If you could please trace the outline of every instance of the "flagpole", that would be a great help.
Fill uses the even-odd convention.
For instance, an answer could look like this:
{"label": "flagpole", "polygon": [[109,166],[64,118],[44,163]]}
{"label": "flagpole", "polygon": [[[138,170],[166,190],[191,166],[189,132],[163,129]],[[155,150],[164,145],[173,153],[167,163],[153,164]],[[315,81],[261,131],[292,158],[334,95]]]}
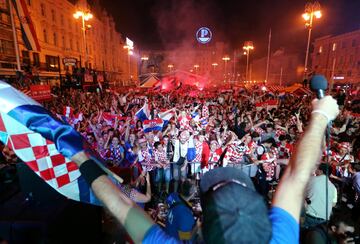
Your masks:
{"label": "flagpole", "polygon": [[13,14],[13,7],[12,0],[9,0],[9,4],[10,14],[12,29],[13,34],[14,42],[16,57],[17,67],[17,71],[21,71],[20,59],[18,43],[16,31],[14,19]]}
{"label": "flagpole", "polygon": [[267,59],[266,72],[265,81],[268,82],[269,67],[270,63],[270,59],[271,45],[271,36],[272,38],[271,34],[272,36],[271,32],[271,28],[270,27],[268,42],[268,50]]}

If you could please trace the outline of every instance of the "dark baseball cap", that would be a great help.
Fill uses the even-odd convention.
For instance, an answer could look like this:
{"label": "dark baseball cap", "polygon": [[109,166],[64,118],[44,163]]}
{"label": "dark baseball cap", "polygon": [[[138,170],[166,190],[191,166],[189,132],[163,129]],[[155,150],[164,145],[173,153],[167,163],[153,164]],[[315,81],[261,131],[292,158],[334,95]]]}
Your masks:
{"label": "dark baseball cap", "polygon": [[201,204],[203,212],[203,223],[202,230],[204,239],[206,243],[268,243],[271,237],[271,223],[268,216],[268,210],[263,197],[257,193],[251,179],[239,169],[228,167],[214,169],[206,173],[201,179],[200,184]]}

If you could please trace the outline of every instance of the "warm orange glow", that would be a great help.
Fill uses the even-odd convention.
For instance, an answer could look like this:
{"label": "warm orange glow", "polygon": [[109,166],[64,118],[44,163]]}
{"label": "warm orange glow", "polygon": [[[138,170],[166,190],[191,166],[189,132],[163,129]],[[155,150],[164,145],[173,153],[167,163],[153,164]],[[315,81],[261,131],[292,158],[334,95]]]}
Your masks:
{"label": "warm orange glow", "polygon": [[320,10],[318,10],[314,12],[315,17],[317,18],[321,18],[322,15]]}
{"label": "warm orange glow", "polygon": [[243,49],[247,51],[255,49],[254,48],[254,46],[252,41],[246,41],[244,44]]}
{"label": "warm orange glow", "polygon": [[174,66],[173,64],[170,64],[166,67],[171,68],[175,67]]}
{"label": "warm orange glow", "polygon": [[87,21],[93,18],[93,16],[90,12],[76,11],[73,15],[73,17],[77,19],[81,17],[84,18],[85,21]]}
{"label": "warm orange glow", "polygon": [[222,58],[223,62],[224,60],[225,62],[230,60],[230,57],[228,56],[226,56]]}
{"label": "warm orange glow", "polygon": [[218,63],[212,63],[212,66],[218,66]]}
{"label": "warm orange glow", "polygon": [[147,56],[143,56],[142,58],[141,56],[141,60],[147,61],[149,58]]}
{"label": "warm orange glow", "polygon": [[310,19],[310,14],[308,13],[304,13],[302,16],[305,21],[311,20]]}
{"label": "warm orange glow", "polygon": [[200,65],[196,64],[195,63],[194,68],[199,68],[199,66]]}

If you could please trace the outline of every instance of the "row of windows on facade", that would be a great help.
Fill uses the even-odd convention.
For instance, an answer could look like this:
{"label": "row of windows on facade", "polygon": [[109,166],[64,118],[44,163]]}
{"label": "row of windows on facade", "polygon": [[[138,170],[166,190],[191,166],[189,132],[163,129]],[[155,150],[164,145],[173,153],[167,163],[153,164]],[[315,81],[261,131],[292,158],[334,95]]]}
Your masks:
{"label": "row of windows on facade", "polygon": [[[41,9],[41,15],[44,17],[46,17],[45,3],[41,3],[40,7]],[[56,22],[56,13],[54,9],[51,9],[51,19],[55,24]],[[114,31],[110,31],[105,33],[109,33],[109,37],[110,41],[113,41]],[[64,26],[64,15],[62,14],[60,14],[60,22],[61,26]],[[73,23],[70,18],[68,22],[68,26],[70,30],[72,29]],[[96,33],[95,31],[91,31],[87,34],[92,35],[93,33],[96,37]],[[106,37],[105,35],[101,34],[101,39],[103,39],[103,41]],[[81,31],[81,28],[78,29]]]}
{"label": "row of windows on facade", "polygon": [[[54,31],[52,38],[53,42],[52,43],[53,45],[58,46],[58,40],[57,35]],[[45,28],[43,31],[44,41],[45,43],[49,43],[49,41],[47,31]],[[65,37],[66,36],[62,36],[62,47],[65,48],[67,47]],[[70,50],[74,50],[73,41],[72,39],[69,39]],[[80,52],[80,46],[79,41],[76,41],[76,51]],[[88,51],[89,49],[89,54],[91,54],[93,53],[93,49],[91,45],[89,45]]]}
{"label": "row of windows on facade", "polygon": [[[342,65],[348,67],[356,67],[360,68],[360,60],[354,60],[354,56],[352,55],[348,56],[340,56],[337,62],[335,63],[338,65]],[[318,63],[325,63],[326,61],[326,59],[324,58],[320,58],[315,61]],[[350,58],[347,58],[348,57]]]}
{"label": "row of windows on facade", "polygon": [[[351,47],[356,47],[357,45],[358,44],[356,39],[353,39],[351,43]],[[346,48],[347,46],[347,41],[342,41],[341,44],[341,48]],[[336,51],[337,45],[337,43],[333,43],[332,46],[332,51]],[[320,55],[323,51],[323,47],[324,46],[320,45],[318,51],[318,52]]]}

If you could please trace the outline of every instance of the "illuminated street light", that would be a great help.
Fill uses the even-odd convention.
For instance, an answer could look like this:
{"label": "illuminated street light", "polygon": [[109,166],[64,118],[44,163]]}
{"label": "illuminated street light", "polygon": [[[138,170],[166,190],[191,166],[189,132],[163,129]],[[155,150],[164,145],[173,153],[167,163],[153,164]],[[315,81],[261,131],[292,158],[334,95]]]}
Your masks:
{"label": "illuminated street light", "polygon": [[248,55],[247,56],[246,74],[246,80],[248,80],[248,74],[249,66],[249,62],[250,50],[253,50],[254,48],[253,42],[251,41],[247,41],[244,43],[243,50],[245,50],[244,54]]}
{"label": "illuminated street light", "polygon": [[222,59],[224,62],[224,76],[225,80],[224,83],[226,81],[227,75],[227,62],[230,61],[230,57],[227,55],[222,58]]}
{"label": "illuminated street light", "polygon": [[214,62],[216,63],[212,63],[213,69],[215,72],[215,69],[218,65],[218,63]]}
{"label": "illuminated street light", "polygon": [[[133,44],[131,45],[124,45],[123,48],[127,50],[128,58],[128,62],[129,74],[130,80],[132,79],[131,70],[131,63],[130,56],[133,55],[133,51],[132,51],[134,48]],[[127,37],[127,41],[128,43],[128,39]]]}
{"label": "illuminated street light", "polygon": [[196,63],[193,67],[195,68],[195,72],[197,75],[198,68],[201,67],[197,64]]}
{"label": "illuminated street light", "polygon": [[169,68],[169,72],[171,72],[173,67],[175,66],[173,64],[169,64],[167,67]]}
{"label": "illuminated street light", "polygon": [[308,62],[309,50],[311,37],[311,33],[312,31],[314,18],[317,19],[321,18],[322,14],[320,9],[321,9],[319,2],[315,1],[314,2],[310,2],[305,5],[305,13],[301,15],[305,21],[305,25],[308,29],[308,37],[307,44],[305,61],[304,70],[304,74],[305,78],[308,70],[307,66],[308,64]]}
{"label": "illuminated street light", "polygon": [[145,56],[141,57],[141,60],[146,61],[150,60],[149,59],[149,57]]}
{"label": "illuminated street light", "polygon": [[93,18],[93,15],[89,12],[80,11],[76,11],[73,15],[74,18],[77,19],[81,18],[82,22],[83,40],[84,44],[85,58],[85,67],[87,67],[88,63],[88,50],[86,40],[86,29],[90,29],[91,27],[91,25],[86,25],[85,22]]}

